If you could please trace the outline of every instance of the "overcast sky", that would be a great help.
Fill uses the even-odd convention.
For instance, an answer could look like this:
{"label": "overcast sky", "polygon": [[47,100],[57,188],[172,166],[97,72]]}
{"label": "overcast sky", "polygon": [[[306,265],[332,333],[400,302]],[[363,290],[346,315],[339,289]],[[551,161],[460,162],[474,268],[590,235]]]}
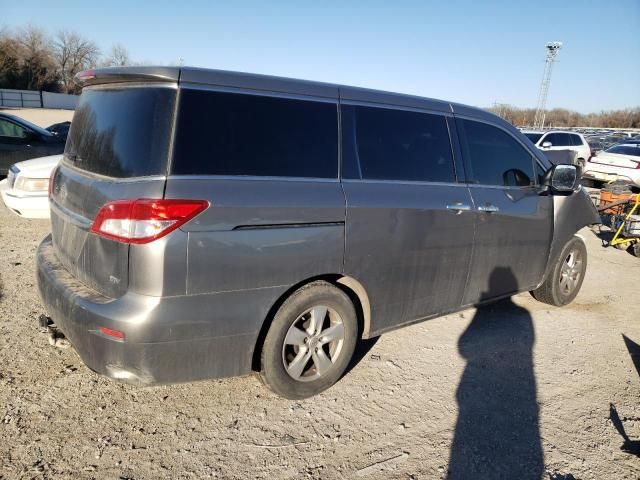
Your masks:
{"label": "overcast sky", "polygon": [[245,2],[235,1],[118,1],[101,2],[0,0],[0,26],[16,28],[30,23],[44,27],[52,33],[60,29],[73,29],[95,40],[105,51],[116,41],[127,47],[133,59],[155,64],[175,63],[182,59],[186,65],[270,74],[353,85],[421,95],[486,107],[498,102],[524,107],[535,107],[544,64],[545,42],[561,40],[564,44],[553,72],[548,107],[563,107],[584,112],[640,106],[640,0],[586,1],[404,1],[372,2],[294,1]]}

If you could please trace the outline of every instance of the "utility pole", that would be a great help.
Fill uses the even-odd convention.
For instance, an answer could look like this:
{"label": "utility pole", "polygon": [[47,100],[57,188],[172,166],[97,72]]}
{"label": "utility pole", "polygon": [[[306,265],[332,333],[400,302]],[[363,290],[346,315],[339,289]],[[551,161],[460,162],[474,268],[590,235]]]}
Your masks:
{"label": "utility pole", "polygon": [[562,46],[562,42],[550,42],[545,45],[547,52],[543,76],[539,92],[538,100],[534,122],[534,128],[539,129],[544,127],[546,104],[553,66],[557,56]]}

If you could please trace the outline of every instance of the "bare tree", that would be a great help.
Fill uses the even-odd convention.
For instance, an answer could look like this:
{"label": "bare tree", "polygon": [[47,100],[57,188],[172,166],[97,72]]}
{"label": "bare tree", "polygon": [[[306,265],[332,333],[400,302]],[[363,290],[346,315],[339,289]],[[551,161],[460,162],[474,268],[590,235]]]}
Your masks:
{"label": "bare tree", "polygon": [[112,46],[102,64],[107,67],[123,66],[132,65],[128,50],[123,45],[119,43],[112,44]]}
{"label": "bare tree", "polygon": [[[627,128],[640,128],[640,107],[611,111],[602,111],[598,113],[582,114],[576,112],[558,108],[546,111],[545,124],[551,127],[573,127],[577,126],[592,127]],[[523,109],[509,105],[502,105],[498,108],[494,107],[489,110],[501,116],[506,120],[517,126],[525,126],[529,125],[535,114],[535,109]]]}
{"label": "bare tree", "polygon": [[[2,59],[4,77],[12,79],[13,82],[21,86],[17,88],[36,89],[55,89],[57,83],[54,60],[48,47],[49,40],[46,33],[43,29],[29,25],[13,36],[5,32],[2,41]],[[4,70],[8,66],[11,70]]]}
{"label": "bare tree", "polygon": [[100,54],[100,51],[96,43],[91,40],[82,37],[78,33],[66,30],[61,30],[57,34],[53,43],[53,50],[55,59],[64,91],[70,93],[75,92],[77,88],[73,81],[73,77],[79,72],[94,67]]}

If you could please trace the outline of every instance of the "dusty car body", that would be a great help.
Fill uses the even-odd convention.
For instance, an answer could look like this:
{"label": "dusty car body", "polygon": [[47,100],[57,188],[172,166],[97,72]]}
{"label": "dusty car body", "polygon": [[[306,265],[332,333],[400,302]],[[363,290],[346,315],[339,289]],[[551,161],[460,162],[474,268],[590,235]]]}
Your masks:
{"label": "dusty car body", "polygon": [[[118,380],[147,385],[246,374],[257,368],[275,391],[292,399],[308,396],[330,386],[343,372],[357,339],[373,337],[408,324],[521,292],[540,289],[558,267],[563,250],[581,227],[599,221],[590,200],[577,184],[575,166],[555,166],[516,129],[491,113],[451,102],[328,84],[214,70],[148,67],[107,69],[79,74],[85,86],[72,124],[64,157],[52,178],[51,209],[52,233],[38,249],[38,288],[50,315],[91,369]],[[489,279],[496,270],[510,273],[507,279]],[[583,270],[574,279],[579,290]],[[100,110],[109,104],[109,118]]]}

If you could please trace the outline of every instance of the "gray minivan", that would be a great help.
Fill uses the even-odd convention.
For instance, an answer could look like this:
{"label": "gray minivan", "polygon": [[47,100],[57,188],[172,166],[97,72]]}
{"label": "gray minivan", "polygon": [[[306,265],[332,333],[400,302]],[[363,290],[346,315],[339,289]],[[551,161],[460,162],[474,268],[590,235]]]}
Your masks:
{"label": "gray minivan", "polygon": [[600,220],[587,195],[581,190],[575,165],[553,165],[520,131],[487,111],[443,101],[349,87],[257,75],[194,68],[134,67],[85,71],[77,76],[84,89],[75,113],[62,162],[52,175],[50,193],[52,233],[38,247],[37,274],[40,294],[56,328],[65,335],[90,369],[115,379],[141,385],[189,381],[258,372],[267,385],[286,398],[305,398],[332,386],[346,370],[358,341],[416,322],[525,291],[542,301],[559,306],[572,302],[583,282],[587,261],[586,247],[576,231]]}

